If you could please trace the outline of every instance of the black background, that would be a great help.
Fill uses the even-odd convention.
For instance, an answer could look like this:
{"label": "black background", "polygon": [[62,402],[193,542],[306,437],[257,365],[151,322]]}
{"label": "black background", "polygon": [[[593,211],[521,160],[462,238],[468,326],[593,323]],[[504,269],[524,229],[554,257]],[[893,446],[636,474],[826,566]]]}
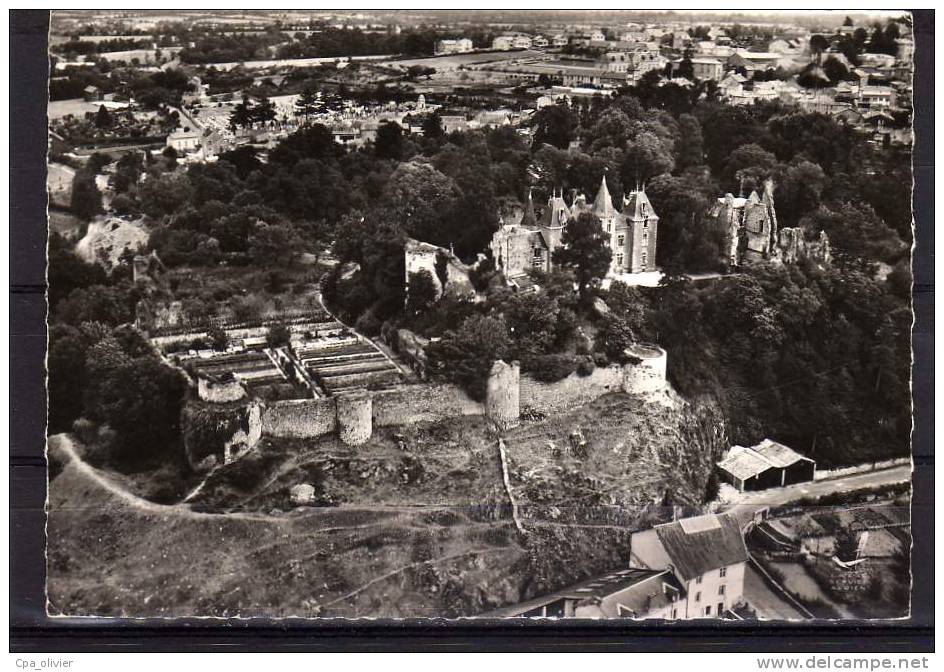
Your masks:
{"label": "black background", "polygon": [[696,625],[622,622],[531,622],[418,620],[402,621],[331,621],[194,619],[190,620],[49,618],[45,614],[45,386],[46,305],[45,296],[47,97],[47,46],[48,12],[38,10],[10,11],[10,302],[11,306],[10,373],[10,647],[13,652],[148,651],[521,651],[607,651],[828,652],[932,651],[934,586],[933,559],[933,391],[934,371],[933,332],[934,166],[933,162],[934,10],[914,10],[915,58],[914,103],[915,108],[914,205],[917,245],[914,258],[914,411],[913,590],[911,619],[895,621],[748,625],[729,622]]}

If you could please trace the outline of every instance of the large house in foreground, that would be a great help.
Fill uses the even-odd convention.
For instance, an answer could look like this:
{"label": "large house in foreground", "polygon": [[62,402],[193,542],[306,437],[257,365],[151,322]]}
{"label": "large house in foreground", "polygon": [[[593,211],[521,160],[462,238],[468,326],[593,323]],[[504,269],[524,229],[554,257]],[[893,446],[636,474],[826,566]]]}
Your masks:
{"label": "large house in foreground", "polygon": [[744,578],[748,552],[737,520],[729,514],[709,514],[664,524],[630,535],[630,565],[600,577],[589,579],[563,590],[485,614],[491,617],[658,618],[667,620],[723,617],[744,603]]}
{"label": "large house in foreground", "polygon": [[744,580],[746,565],[749,557],[741,529],[735,517],[729,514],[708,514],[659,525],[631,536],[630,567],[657,570],[668,570],[682,587],[673,610],[674,618],[719,617],[744,602]]}
{"label": "large house in foreground", "polygon": [[658,223],[659,219],[643,189],[633,191],[622,198],[622,208],[618,209],[611,196],[604,176],[594,200],[590,203],[583,194],[575,194],[568,205],[561,192],[553,191],[545,206],[538,215],[530,193],[523,210],[502,216],[500,229],[493,235],[490,249],[497,268],[512,282],[524,278],[531,267],[548,272],[553,266],[553,252],[563,245],[563,234],[568,224],[584,213],[590,213],[598,219],[607,237],[612,254],[610,275],[655,271]]}

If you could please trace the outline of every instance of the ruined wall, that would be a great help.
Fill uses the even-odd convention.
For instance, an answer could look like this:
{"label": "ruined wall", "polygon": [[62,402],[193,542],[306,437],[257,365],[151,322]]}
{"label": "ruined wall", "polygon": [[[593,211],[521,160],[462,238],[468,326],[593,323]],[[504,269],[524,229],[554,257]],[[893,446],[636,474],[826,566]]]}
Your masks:
{"label": "ruined wall", "polygon": [[537,381],[526,374],[520,377],[520,404],[522,408],[529,408],[549,414],[563,412],[590,402],[606,393],[621,391],[623,380],[622,368],[617,365],[603,368],[596,368],[590,376],[579,376],[576,372],[558,382],[548,383]]}
{"label": "ruined wall", "polygon": [[532,266],[533,248],[532,237],[534,233],[526,229],[515,226],[505,226],[494,233],[490,245],[491,252],[497,268],[503,272],[509,279],[526,274]]}
{"label": "ruined wall", "polygon": [[223,457],[224,462],[228,464],[238,459],[255,448],[262,435],[261,404],[256,402],[249,405],[245,417],[246,426],[236,430],[230,439],[224,444]]}
{"label": "ruined wall", "polygon": [[[459,296],[475,296],[475,291],[469,276],[470,269],[448,250],[425,242],[409,239],[404,248],[405,272],[405,286],[409,287],[409,274],[425,270],[429,272],[437,293],[437,298],[445,292]],[[436,268],[438,259],[446,259],[446,280],[444,285],[438,276]]]}
{"label": "ruined wall", "polygon": [[241,404],[236,403],[226,404],[206,403],[200,400],[192,400],[182,409],[181,422],[185,457],[192,468],[201,472],[218,464],[231,462],[255,448],[262,434],[262,424],[261,419],[262,403],[257,401]]}
{"label": "ruined wall", "polygon": [[406,385],[389,390],[373,392],[373,421],[376,426],[391,426],[421,422],[434,422],[449,418],[474,415],[484,415],[484,405],[472,399],[458,386],[446,383]]}
{"label": "ruined wall", "polygon": [[333,432],[337,429],[336,406],[336,398],[319,398],[273,402],[262,410],[262,432],[268,436],[290,438],[312,438]]}
{"label": "ruined wall", "polygon": [[807,241],[804,232],[801,228],[784,228],[779,231],[778,245],[780,256],[785,263],[794,263],[801,259],[808,258],[817,263],[826,265],[831,262],[831,249],[829,239],[825,232],[821,231],[818,237],[814,240]]}
{"label": "ruined wall", "polygon": [[638,344],[626,349],[631,361],[622,367],[622,390],[629,394],[646,394],[659,392],[665,389],[667,384],[666,372],[667,368],[667,355],[665,350],[655,345],[643,344]]}
{"label": "ruined wall", "polygon": [[509,363],[499,360],[493,363],[487,382],[485,412],[487,417],[502,431],[518,425],[520,412],[520,365],[517,361]]}
{"label": "ruined wall", "polygon": [[201,400],[208,401],[214,403],[227,403],[239,400],[245,398],[246,394],[245,389],[239,380],[235,379],[224,381],[212,380],[202,376],[198,378],[198,395]]}
{"label": "ruined wall", "polygon": [[345,394],[338,397],[336,402],[338,431],[341,441],[349,445],[360,445],[369,440],[372,434],[372,399],[368,391],[359,391],[353,393]]}

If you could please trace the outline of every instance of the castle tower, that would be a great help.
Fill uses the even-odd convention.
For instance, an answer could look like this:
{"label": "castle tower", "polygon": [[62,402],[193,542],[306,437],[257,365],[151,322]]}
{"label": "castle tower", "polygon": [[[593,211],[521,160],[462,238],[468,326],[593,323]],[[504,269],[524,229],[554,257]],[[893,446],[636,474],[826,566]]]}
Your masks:
{"label": "castle tower", "polygon": [[562,245],[562,239],[563,231],[567,224],[572,218],[572,213],[562,196],[553,191],[547,203],[547,208],[542,216],[539,227],[551,254]]}
{"label": "castle tower", "polygon": [[659,218],[655,212],[643,188],[632,192],[624,198],[623,216],[626,223],[626,236],[625,247],[620,247],[620,253],[625,254],[624,267],[626,272],[632,273],[647,272],[656,270],[656,257],[658,224]]}

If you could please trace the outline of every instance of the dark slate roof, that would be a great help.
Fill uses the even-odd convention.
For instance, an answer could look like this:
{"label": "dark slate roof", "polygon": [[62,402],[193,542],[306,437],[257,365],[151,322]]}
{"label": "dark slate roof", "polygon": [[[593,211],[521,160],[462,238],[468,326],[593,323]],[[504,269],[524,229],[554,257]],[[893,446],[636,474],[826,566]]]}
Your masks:
{"label": "dark slate roof", "polygon": [[710,514],[654,526],[658,537],[678,574],[687,581],[713,570],[748,561],[748,554],[741,530],[735,518],[728,514]]}
{"label": "dark slate roof", "polygon": [[653,209],[649,200],[644,190],[632,191],[624,200],[623,215],[632,220],[640,221],[657,216]]}
{"label": "dark slate roof", "polygon": [[564,598],[575,599],[579,601],[601,599],[628,589],[632,589],[620,596],[620,603],[643,616],[646,612],[660,608],[670,601],[662,589],[662,582],[667,583],[683,595],[683,589],[671,574],[663,570],[653,570],[637,568],[627,568],[614,571],[606,575],[586,580],[562,590],[490,612],[485,616],[494,617],[514,617],[536,608],[553,603]]}

